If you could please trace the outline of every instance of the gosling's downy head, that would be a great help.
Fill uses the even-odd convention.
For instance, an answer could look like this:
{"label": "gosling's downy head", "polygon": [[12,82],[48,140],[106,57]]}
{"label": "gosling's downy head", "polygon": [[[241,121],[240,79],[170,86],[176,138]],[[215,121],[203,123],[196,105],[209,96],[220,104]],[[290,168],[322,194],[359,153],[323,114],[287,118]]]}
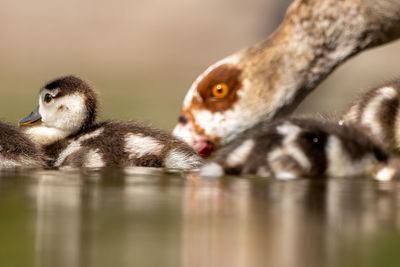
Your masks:
{"label": "gosling's downy head", "polygon": [[30,135],[33,140],[43,145],[50,144],[58,140],[85,130],[93,124],[96,118],[97,102],[96,94],[92,87],[84,81],[74,76],[67,76],[55,80],[47,84],[40,90],[39,97],[39,106],[29,115],[19,121],[19,125],[25,127],[26,133]]}

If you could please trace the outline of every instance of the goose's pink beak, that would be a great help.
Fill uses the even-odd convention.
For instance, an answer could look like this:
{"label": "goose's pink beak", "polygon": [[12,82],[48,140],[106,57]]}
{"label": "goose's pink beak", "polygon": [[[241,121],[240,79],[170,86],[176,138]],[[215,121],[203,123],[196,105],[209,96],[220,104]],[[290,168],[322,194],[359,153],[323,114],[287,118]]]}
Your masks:
{"label": "goose's pink beak", "polygon": [[217,148],[217,144],[212,140],[206,136],[198,134],[194,129],[192,123],[188,121],[184,123],[178,123],[173,131],[173,135],[184,141],[190,145],[201,157],[207,157]]}
{"label": "goose's pink beak", "polygon": [[208,157],[214,150],[215,148],[214,143],[208,140],[202,139],[200,140],[196,140],[193,145],[193,147],[198,154],[202,157]]}

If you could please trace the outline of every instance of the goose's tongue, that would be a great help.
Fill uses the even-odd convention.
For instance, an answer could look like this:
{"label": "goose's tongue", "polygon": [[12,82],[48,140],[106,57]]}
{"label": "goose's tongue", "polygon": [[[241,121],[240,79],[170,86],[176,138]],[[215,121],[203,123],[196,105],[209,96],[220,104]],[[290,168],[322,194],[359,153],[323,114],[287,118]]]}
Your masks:
{"label": "goose's tongue", "polygon": [[198,140],[194,143],[193,147],[198,154],[202,157],[207,157],[214,151],[214,147],[213,143],[207,140]]}

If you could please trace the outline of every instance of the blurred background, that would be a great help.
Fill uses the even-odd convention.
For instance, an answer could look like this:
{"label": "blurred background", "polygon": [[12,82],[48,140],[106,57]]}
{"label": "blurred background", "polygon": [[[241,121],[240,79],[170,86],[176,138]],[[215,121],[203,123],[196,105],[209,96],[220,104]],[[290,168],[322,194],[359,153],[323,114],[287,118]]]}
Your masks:
{"label": "blurred background", "polygon": [[[67,74],[76,74],[90,81],[100,92],[102,106],[101,119],[138,120],[169,131],[173,128],[184,96],[192,81],[212,63],[240,49],[263,40],[278,26],[291,0],[251,0],[245,1],[233,0],[171,1],[119,0],[56,1],[52,0],[23,1],[0,0],[0,7],[0,117],[14,124],[37,105],[37,91],[49,80]],[[358,91],[400,76],[400,42],[363,53],[342,66],[303,103],[298,112],[321,112],[338,113],[346,107]]]}
{"label": "blurred background", "polygon": [[[400,220],[400,184],[351,179],[310,180],[300,179],[290,182],[239,178],[203,181],[177,175],[135,175],[126,170],[115,170],[80,174],[50,170],[8,175],[0,174],[0,266],[149,266],[266,266],[339,266],[400,266],[398,257]],[[0,118],[14,124],[37,106],[37,92],[46,82],[62,75],[76,74],[90,81],[101,92],[101,118],[142,121],[167,130],[173,129],[185,94],[194,79],[212,63],[245,47],[266,39],[281,21],[291,0],[171,0],[167,1],[117,0],[56,1],[52,0],[0,0]],[[336,70],[299,108],[298,112],[340,113],[358,92],[396,77],[400,78],[400,41],[359,55]]]}

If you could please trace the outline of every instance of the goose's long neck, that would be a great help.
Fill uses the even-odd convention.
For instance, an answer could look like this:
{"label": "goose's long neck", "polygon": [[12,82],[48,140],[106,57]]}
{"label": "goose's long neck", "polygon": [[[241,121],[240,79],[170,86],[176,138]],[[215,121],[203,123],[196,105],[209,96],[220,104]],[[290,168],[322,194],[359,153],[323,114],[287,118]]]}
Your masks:
{"label": "goose's long neck", "polygon": [[246,57],[246,61],[242,62],[253,80],[262,80],[266,85],[258,94],[268,100],[267,119],[271,119],[286,114],[295,108],[300,101],[343,61],[365,49],[392,41],[400,36],[400,0],[297,0],[289,8],[284,21],[275,33],[265,42],[242,51]]}

